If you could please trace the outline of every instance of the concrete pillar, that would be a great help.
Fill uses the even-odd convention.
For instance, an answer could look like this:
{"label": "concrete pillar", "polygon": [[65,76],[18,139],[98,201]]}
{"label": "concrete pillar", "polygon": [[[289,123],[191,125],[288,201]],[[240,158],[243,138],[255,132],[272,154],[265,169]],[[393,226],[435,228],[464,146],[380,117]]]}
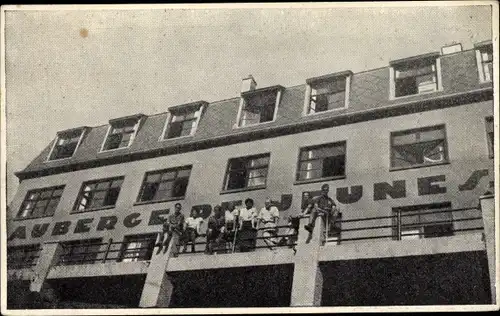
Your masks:
{"label": "concrete pillar", "polygon": [[495,242],[496,238],[495,225],[496,220],[495,211],[494,195],[492,194],[480,196],[480,202],[482,215],[486,247],[491,291],[492,297],[492,303],[496,305],[496,288],[495,253]]}
{"label": "concrete pillar", "polygon": [[300,223],[298,239],[296,248],[297,250],[294,262],[294,270],[291,299],[291,306],[320,306],[321,300],[323,280],[322,273],[318,265],[318,259],[320,247],[323,243],[325,227],[322,217],[317,217],[315,227],[311,235],[304,229],[304,225],[308,223],[309,219],[308,217],[301,218]]}
{"label": "concrete pillar", "polygon": [[156,254],[157,247],[153,254],[148,267],[147,274],[139,305],[141,307],[168,307],[173,293],[173,286],[171,282],[171,279],[166,272],[166,267],[167,269],[169,259],[177,252],[176,245],[178,242],[178,236],[174,233],[169,245],[167,251]]}
{"label": "concrete pillar", "polygon": [[32,281],[30,285],[30,291],[41,292],[50,269],[53,266],[57,263],[60,248],[59,243],[55,242],[48,243],[44,243],[36,266],[34,266],[34,275]]}

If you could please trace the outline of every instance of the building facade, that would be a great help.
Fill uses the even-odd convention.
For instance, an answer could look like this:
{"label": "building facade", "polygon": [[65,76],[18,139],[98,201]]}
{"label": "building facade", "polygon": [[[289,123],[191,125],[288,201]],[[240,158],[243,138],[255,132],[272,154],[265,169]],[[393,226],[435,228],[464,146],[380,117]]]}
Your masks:
{"label": "building facade", "polygon": [[[346,70],[309,79],[295,87],[272,86],[259,89],[253,77],[243,78],[241,96],[216,102],[199,101],[167,108],[168,112],[150,116],[139,114],[109,120],[108,124],[95,127],[85,126],[63,131],[23,170],[15,174],[21,179],[7,216],[9,292],[36,293],[52,307],[126,307],[323,306],[456,304],[491,304],[495,301],[494,278],[494,210],[493,81],[492,42],[477,43],[472,50],[463,51],[460,44],[443,48],[438,52],[391,61],[387,67],[356,73]],[[194,207],[205,220],[202,232],[214,206],[242,205],[245,198],[252,198],[259,210],[268,196],[279,209],[279,233],[287,237],[287,218],[301,214],[305,192],[315,196],[325,182],[341,213],[333,229],[320,218],[312,235],[302,228],[308,218],[301,218],[294,250],[289,245],[270,250],[260,238],[253,252],[233,252],[230,240],[224,254],[204,255],[204,238],[200,237],[194,253],[173,254],[175,246],[157,254],[155,249],[162,221],[180,202],[185,216]]]}

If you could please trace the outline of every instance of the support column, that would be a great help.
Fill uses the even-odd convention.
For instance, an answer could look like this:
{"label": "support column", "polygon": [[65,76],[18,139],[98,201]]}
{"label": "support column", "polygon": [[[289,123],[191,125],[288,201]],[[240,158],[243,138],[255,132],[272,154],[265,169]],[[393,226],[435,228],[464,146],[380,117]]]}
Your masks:
{"label": "support column", "polygon": [[57,262],[59,254],[59,243],[52,242],[50,243],[44,243],[39,257],[37,265],[34,268],[34,276],[30,285],[30,290],[36,292],[41,292],[44,287],[45,281],[51,267],[55,265]]}
{"label": "support column", "polygon": [[495,231],[495,221],[496,223],[495,211],[494,194],[490,194],[488,195],[484,195],[480,197],[480,201],[483,223],[485,239],[489,273],[490,284],[492,299],[492,304],[496,304],[496,288],[495,253],[495,242],[496,238]]}
{"label": "support column", "polygon": [[294,262],[294,270],[291,299],[291,306],[320,306],[323,286],[323,276],[318,264],[318,259],[320,247],[323,243],[325,227],[322,217],[318,216],[312,235],[304,229],[304,225],[308,223],[309,219],[307,216],[300,219],[300,225],[297,245],[296,247],[297,251]]}
{"label": "support column", "polygon": [[171,282],[171,279],[166,272],[169,260],[176,251],[176,245],[178,242],[178,236],[174,233],[165,253],[156,254],[156,248],[151,258],[149,268],[148,266],[147,274],[140,301],[139,307],[168,307],[173,293],[173,286]]}

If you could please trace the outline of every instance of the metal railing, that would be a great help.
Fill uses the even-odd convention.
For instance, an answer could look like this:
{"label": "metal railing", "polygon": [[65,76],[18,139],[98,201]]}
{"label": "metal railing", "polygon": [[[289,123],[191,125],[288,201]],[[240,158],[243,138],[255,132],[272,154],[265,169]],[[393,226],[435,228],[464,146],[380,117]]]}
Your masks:
{"label": "metal railing", "polygon": [[[221,238],[219,242],[211,240],[212,246],[209,253],[218,253],[216,254],[227,253],[242,252],[241,245],[245,244],[244,248],[248,251],[253,251],[257,249],[266,248],[271,249],[288,247],[289,248],[293,248],[297,245],[298,229],[289,225],[282,225],[272,228],[264,227],[253,229],[257,236],[253,238],[241,238],[237,236],[242,232],[240,231],[233,231],[226,233],[226,237]],[[188,242],[187,244],[186,251],[183,251],[184,243],[180,238],[177,244],[177,255],[181,254],[198,253],[207,252],[207,244],[206,235],[200,235],[194,242]],[[264,236],[258,232],[270,231],[268,230],[274,230],[278,233],[268,236]],[[280,233],[279,230],[289,230],[293,228],[293,233]],[[202,237],[204,241],[199,241]],[[236,238],[233,237],[236,232]],[[262,243],[258,244],[260,240]]]}
{"label": "metal railing", "polygon": [[15,258],[17,257],[12,258],[8,258],[7,263],[7,268],[10,269],[23,269],[30,268],[36,265],[39,257],[39,253],[35,255],[23,256],[24,257]]}
{"label": "metal railing", "polygon": [[[90,243],[82,245],[78,244],[67,244],[61,243],[61,254],[59,255],[57,265],[73,265],[82,264],[105,263],[111,261],[119,262],[138,261],[150,260],[155,246],[156,238],[150,239],[127,241],[128,240],[116,242],[111,239],[106,243]],[[137,246],[139,247],[129,246],[133,243],[146,243],[146,246]],[[78,248],[83,247],[87,248],[81,252]]]}
{"label": "metal railing", "polygon": [[[463,208],[459,209],[440,210],[420,212],[396,211],[396,215],[359,218],[339,221],[342,228],[335,241],[339,244],[343,242],[382,239],[402,240],[408,238],[425,238],[449,236],[457,233],[483,230],[481,211],[479,208]],[[449,219],[427,220],[420,218],[439,214],[442,215],[447,215]],[[418,220],[409,220],[413,217],[418,217]],[[371,222],[373,225],[366,225]],[[453,216],[454,213],[458,215]]]}

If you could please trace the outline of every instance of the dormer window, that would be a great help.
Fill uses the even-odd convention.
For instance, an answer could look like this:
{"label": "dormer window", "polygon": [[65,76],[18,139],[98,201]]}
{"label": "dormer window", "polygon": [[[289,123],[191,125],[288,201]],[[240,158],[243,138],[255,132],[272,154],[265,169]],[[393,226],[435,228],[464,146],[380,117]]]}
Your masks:
{"label": "dormer window", "polygon": [[265,88],[241,93],[240,110],[238,114],[238,127],[250,126],[262,123],[274,121],[276,118],[277,110],[280,99],[282,87],[280,86],[272,86],[274,87]]}
{"label": "dormer window", "polygon": [[141,114],[110,120],[107,135],[104,142],[102,147],[102,151],[111,150],[129,147],[136,135],[141,119],[145,115]]}
{"label": "dormer window", "polygon": [[351,77],[352,73],[349,71],[308,79],[307,82],[305,108],[305,114],[311,114],[334,110],[343,109],[347,108],[348,104]]}
{"label": "dormer window", "polygon": [[442,91],[440,79],[440,66],[439,53],[431,53],[422,56],[418,56],[391,62],[390,74],[391,76],[391,98],[401,97],[433,92],[440,90]]}
{"label": "dormer window", "polygon": [[191,136],[195,134],[202,113],[204,108],[208,103],[204,101],[198,101],[200,102],[191,103],[177,106],[169,108],[169,114],[165,126],[164,132],[161,139],[171,139],[180,137]]}
{"label": "dormer window", "polygon": [[487,82],[491,82],[493,77],[493,47],[491,41],[486,41],[474,45],[476,49],[476,57],[480,82],[482,83]]}
{"label": "dormer window", "polygon": [[72,157],[74,153],[78,147],[83,137],[86,127],[77,128],[63,131],[57,133],[56,139],[49,155],[48,160],[55,160],[68,158]]}

